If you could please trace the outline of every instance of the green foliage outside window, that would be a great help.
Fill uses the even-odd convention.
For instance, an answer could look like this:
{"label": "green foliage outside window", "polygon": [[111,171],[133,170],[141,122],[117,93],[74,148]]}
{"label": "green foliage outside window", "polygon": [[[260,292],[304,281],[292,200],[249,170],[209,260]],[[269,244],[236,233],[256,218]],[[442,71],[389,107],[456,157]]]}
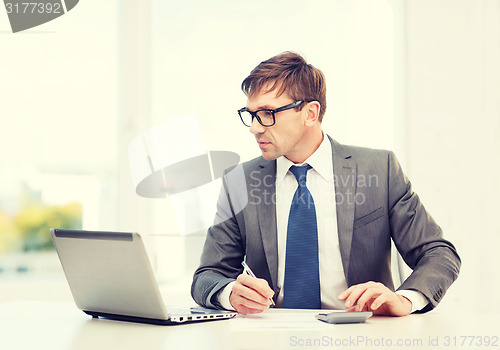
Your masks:
{"label": "green foliage outside window", "polygon": [[80,203],[73,202],[63,205],[49,205],[37,200],[33,200],[33,197],[26,198],[26,192],[21,209],[14,216],[0,210],[0,252],[17,251],[29,251],[54,249],[50,236],[50,228],[82,229],[82,207]]}

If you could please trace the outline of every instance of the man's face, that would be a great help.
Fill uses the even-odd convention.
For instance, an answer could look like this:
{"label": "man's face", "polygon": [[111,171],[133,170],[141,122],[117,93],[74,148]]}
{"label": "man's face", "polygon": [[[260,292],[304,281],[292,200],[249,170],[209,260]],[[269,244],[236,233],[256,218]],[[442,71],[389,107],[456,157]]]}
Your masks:
{"label": "man's face", "polygon": [[[267,160],[273,160],[283,155],[290,160],[294,162],[300,162],[298,155],[300,153],[301,141],[305,132],[305,121],[307,114],[304,108],[298,112],[294,109],[289,109],[275,114],[275,125],[268,127],[263,127],[255,117],[249,130],[255,137],[262,152],[262,156]],[[285,93],[278,97],[276,94],[279,88],[266,93],[268,86],[264,86],[260,92],[248,98],[246,107],[251,111],[256,111],[262,109],[275,109],[289,104],[295,102]]]}

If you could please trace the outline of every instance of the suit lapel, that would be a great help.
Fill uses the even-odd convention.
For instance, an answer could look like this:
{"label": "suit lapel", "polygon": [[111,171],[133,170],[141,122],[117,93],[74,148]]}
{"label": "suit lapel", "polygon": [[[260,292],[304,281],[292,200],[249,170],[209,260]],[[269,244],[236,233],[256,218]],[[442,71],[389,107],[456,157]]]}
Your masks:
{"label": "suit lapel", "polygon": [[275,179],[276,175],[276,161],[267,161],[263,160],[259,166],[260,173],[259,180],[255,187],[259,189],[261,204],[256,206],[257,210],[257,220],[259,224],[262,241],[265,253],[266,260],[271,276],[273,289],[277,292],[278,266],[277,231],[275,194],[276,195]]}
{"label": "suit lapel", "polygon": [[329,137],[332,144],[333,156],[333,167],[335,188],[336,202],[337,219],[339,243],[341,257],[345,276],[349,286],[348,273],[353,232],[356,186],[356,163],[351,159],[351,155],[338,143]]}

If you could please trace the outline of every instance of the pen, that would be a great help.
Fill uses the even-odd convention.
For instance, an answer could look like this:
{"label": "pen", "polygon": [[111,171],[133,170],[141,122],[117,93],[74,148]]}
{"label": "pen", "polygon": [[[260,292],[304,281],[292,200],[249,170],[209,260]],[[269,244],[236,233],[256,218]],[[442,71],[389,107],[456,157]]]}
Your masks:
{"label": "pen", "polygon": [[[243,260],[241,264],[242,264],[244,268],[244,273],[246,273],[252,277],[257,278],[253,272],[247,264],[246,264]],[[274,307],[275,305],[275,304],[272,298],[269,298],[269,299]]]}

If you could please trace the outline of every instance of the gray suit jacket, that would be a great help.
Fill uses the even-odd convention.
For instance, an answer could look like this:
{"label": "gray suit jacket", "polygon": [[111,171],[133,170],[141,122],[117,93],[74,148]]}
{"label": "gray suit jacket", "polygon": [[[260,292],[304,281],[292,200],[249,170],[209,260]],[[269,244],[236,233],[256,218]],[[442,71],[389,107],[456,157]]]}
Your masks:
{"label": "gray suit jacket", "polygon": [[[370,281],[380,282],[394,290],[390,266],[391,238],[406,263],[413,271],[399,288],[420,291],[430,303],[422,312],[428,311],[437,305],[449,287],[458,276],[461,262],[454,246],[443,238],[441,229],[426,211],[419,198],[413,191],[393,152],[342,145],[330,138],[332,144],[339,245],[345,275],[348,286]],[[242,272],[241,262],[244,258],[257,276],[266,279],[277,297],[278,261],[276,211],[274,199],[275,189],[276,161],[267,161],[260,157],[242,164],[224,174],[222,191],[218,202],[216,220],[208,232],[199,267],[195,272],[191,292],[195,301],[204,307],[220,308],[215,295]]]}

